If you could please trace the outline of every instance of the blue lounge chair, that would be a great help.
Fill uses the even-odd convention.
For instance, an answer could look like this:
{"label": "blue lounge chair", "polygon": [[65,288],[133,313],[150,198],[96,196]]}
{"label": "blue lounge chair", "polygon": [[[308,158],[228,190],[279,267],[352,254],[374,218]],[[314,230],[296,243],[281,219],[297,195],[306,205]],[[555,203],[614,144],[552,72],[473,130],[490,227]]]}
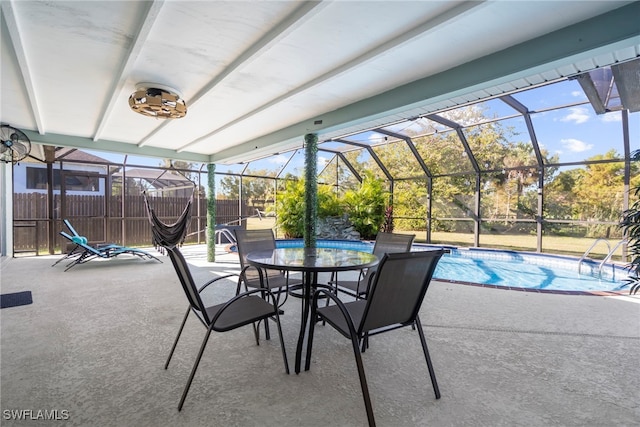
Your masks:
{"label": "blue lounge chair", "polygon": [[65,272],[76,265],[81,264],[96,258],[108,259],[116,257],[123,254],[127,254],[137,256],[143,259],[153,259],[159,262],[163,262],[153,255],[145,251],[135,248],[127,247],[115,244],[103,244],[94,246],[89,244],[86,237],[79,235],[75,229],[71,225],[68,220],[64,220],[65,226],[75,235],[71,235],[64,231],[60,231],[60,235],[64,237],[75,245],[65,256],[52,265],[54,266],[64,260],[73,260],[65,267]]}

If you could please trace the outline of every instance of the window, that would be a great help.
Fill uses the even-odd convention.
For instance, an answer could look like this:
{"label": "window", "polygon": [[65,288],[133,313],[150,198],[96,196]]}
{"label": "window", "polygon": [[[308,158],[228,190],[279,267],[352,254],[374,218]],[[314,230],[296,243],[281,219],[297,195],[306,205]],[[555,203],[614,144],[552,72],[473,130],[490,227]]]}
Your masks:
{"label": "window", "polygon": [[[65,171],[65,189],[68,191],[84,191],[99,192],[99,178],[96,174],[86,173],[79,175]],[[47,170],[43,168],[27,167],[26,171],[27,175],[27,189],[47,189]],[[54,190],[60,190],[61,176],[61,171],[56,169],[53,173]]]}

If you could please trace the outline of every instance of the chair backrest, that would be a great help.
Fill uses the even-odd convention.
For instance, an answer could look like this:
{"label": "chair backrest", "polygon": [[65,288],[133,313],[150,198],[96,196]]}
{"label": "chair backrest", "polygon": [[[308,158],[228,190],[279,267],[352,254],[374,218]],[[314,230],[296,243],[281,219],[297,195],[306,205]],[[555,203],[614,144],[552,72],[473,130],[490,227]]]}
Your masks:
{"label": "chair backrest", "polygon": [[[373,254],[381,258],[388,253],[399,253],[410,252],[415,236],[415,235],[380,232],[377,235],[373,250]],[[361,280],[362,286],[362,290],[366,290],[371,276],[376,270],[376,268],[371,268],[367,270],[365,277]]]}
{"label": "chair backrest", "polygon": [[77,232],[68,219],[64,219],[63,222],[65,225],[71,232],[74,236],[79,236],[78,232]]}
{"label": "chair backrest", "polygon": [[168,254],[172,262],[181,284],[189,302],[192,308],[199,311],[207,324],[210,324],[210,320],[208,316],[194,280],[187,263],[184,257],[177,247],[167,248]]}
{"label": "chair backrest", "polygon": [[97,256],[105,257],[105,254],[101,251],[88,244],[86,237],[77,235],[72,236],[67,233],[63,231],[60,231],[59,234],[78,246],[81,247],[87,251],[92,253]]}
{"label": "chair backrest", "polygon": [[408,252],[410,251],[416,235],[391,233],[385,232],[379,232],[377,235],[373,250],[373,254],[382,257],[385,253]]}
{"label": "chair backrest", "polygon": [[364,315],[361,323],[357,328],[359,333],[397,324],[410,324],[415,320],[431,280],[438,261],[446,251],[441,249],[427,251],[385,254],[379,264],[368,294]]}
{"label": "chair backrest", "polygon": [[239,256],[242,268],[246,267],[246,257],[249,252],[271,250],[276,248],[275,236],[272,229],[245,230],[241,229],[234,230],[236,238]]}

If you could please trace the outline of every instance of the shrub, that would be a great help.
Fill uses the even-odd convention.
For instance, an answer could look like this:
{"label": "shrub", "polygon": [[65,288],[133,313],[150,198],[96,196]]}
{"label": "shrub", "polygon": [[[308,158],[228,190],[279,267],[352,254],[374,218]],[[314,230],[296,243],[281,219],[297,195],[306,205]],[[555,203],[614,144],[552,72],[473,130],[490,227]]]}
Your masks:
{"label": "shrub", "polygon": [[388,196],[388,192],[384,188],[381,180],[375,178],[372,173],[366,172],[362,183],[358,189],[347,191],[344,196],[344,202],[347,207],[347,212],[350,220],[363,239],[374,239],[383,224],[385,217],[385,209]]}
{"label": "shrub", "polygon": [[[345,212],[354,226],[363,239],[374,239],[384,222],[385,218],[385,211],[388,193],[384,190],[382,181],[377,179],[371,174],[367,173],[360,188],[346,192],[341,200],[332,190],[329,186],[318,186],[318,218],[324,218],[332,216],[340,216]],[[304,233],[305,195],[305,183],[302,179],[287,181],[283,191],[278,191],[276,204],[277,212],[277,225],[287,238],[302,238]]]}
{"label": "shrub", "polygon": [[278,192],[276,199],[277,219],[277,223],[286,238],[299,238],[303,237],[304,231],[305,197],[305,184],[303,180],[292,180],[286,182],[284,191]]}

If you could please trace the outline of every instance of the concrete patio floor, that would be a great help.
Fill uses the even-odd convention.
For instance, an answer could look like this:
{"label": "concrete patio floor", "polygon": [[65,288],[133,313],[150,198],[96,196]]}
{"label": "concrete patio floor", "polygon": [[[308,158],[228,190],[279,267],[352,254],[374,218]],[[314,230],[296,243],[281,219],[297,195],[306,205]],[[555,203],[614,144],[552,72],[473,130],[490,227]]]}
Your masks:
{"label": "concrete patio floor", "polygon": [[[277,338],[256,346],[250,327],[212,335],[182,411],[176,408],[206,329],[191,316],[168,371],[163,367],[187,304],[168,256],[161,256],[164,264],[124,256],[106,261],[92,261],[65,272],[62,264],[50,267],[60,256],[1,259],[0,292],[32,291],[33,304],[0,310],[1,342],[0,425],[137,426],[366,426],[367,420],[350,343],[328,326],[317,326],[311,371],[293,374],[293,366],[300,315],[300,299],[290,298],[284,306],[283,329],[292,375],[285,374]],[[420,313],[443,398],[435,400],[417,333],[408,328],[374,337],[363,358],[378,426],[640,426],[640,300],[635,297],[571,296],[491,289],[433,281]],[[219,262],[207,263],[204,245],[182,248],[199,284],[216,275],[240,270],[236,255],[218,256]],[[12,420],[12,411],[35,419],[45,411],[56,411],[60,421]],[[218,288],[224,298],[234,295],[235,281]]]}

